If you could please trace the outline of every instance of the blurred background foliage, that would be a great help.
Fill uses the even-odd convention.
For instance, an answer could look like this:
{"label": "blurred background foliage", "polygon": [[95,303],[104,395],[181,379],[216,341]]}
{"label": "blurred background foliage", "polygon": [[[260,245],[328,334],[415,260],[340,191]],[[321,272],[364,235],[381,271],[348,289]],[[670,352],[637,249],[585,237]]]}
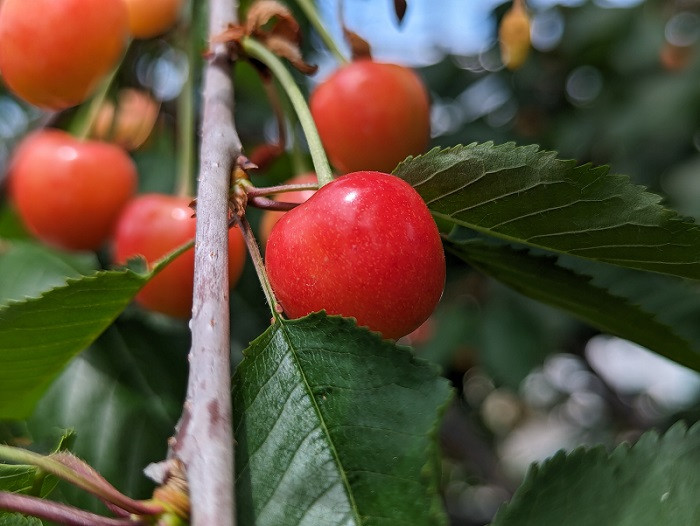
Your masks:
{"label": "blurred background foliage", "polygon": [[[665,196],[667,203],[690,217],[700,218],[700,2],[693,0],[612,1],[529,1],[533,50],[522,68],[511,72],[501,65],[496,36],[498,21],[509,5],[496,0],[476,2],[409,0],[406,16],[399,25],[391,1],[345,0],[345,23],[371,43],[376,58],[416,66],[428,85],[432,101],[433,146],[446,146],[477,141],[536,143],[582,163],[609,164],[613,170]],[[601,335],[564,314],[523,297],[448,258],[448,286],[438,310],[422,329],[405,340],[419,355],[439,364],[458,392],[446,414],[441,435],[443,451],[443,494],[453,525],[465,526],[487,524],[500,504],[513,493],[530,462],[581,444],[602,443],[611,446],[653,427],[664,429],[679,418],[693,424],[700,415],[700,377],[625,341]],[[184,395],[188,341],[187,325],[132,307],[89,349],[72,363],[54,384],[29,422],[0,422],[0,439],[47,450],[62,428],[73,427],[78,435],[75,450],[121,489],[135,496],[147,496],[150,486],[140,473],[146,463],[162,459]],[[175,186],[177,97],[189,73],[199,78],[201,64],[190,67],[174,33],[166,38],[134,42],[118,75],[119,85],[145,89],[161,102],[161,114],[147,143],[133,154],[140,170],[140,191],[172,192]],[[109,246],[97,255],[69,254],[35,246],[13,214],[3,183],[0,204],[0,303],[33,295],[74,275],[110,265]],[[277,126],[256,71],[246,63],[236,65],[237,126],[247,154],[277,139]],[[270,318],[252,268],[249,264],[232,297],[232,354],[237,362],[248,343],[265,329]],[[0,173],[5,173],[14,144],[32,128],[48,123],[67,125],[74,114],[45,115],[0,92]],[[254,182],[266,185],[281,181],[310,165],[293,140],[287,154],[253,176]],[[336,66],[314,34],[305,41],[307,57],[321,66],[315,78],[299,80],[308,90]],[[340,33],[335,0],[318,2],[333,32]],[[64,488],[65,499],[86,505],[84,496]],[[260,214],[253,209],[251,219],[256,225]]]}

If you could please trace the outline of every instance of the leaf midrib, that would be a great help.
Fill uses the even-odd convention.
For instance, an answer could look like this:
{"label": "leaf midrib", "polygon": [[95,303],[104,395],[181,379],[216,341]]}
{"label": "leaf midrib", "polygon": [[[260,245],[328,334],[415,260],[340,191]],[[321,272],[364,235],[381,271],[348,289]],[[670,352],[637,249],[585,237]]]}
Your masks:
{"label": "leaf midrib", "polygon": [[334,445],[327,425],[314,396],[310,385],[301,365],[301,362],[286,328],[286,322],[280,320],[280,330],[287,344],[303,382],[304,388],[311,401],[312,406],[320,423],[321,429],[326,438],[336,465],[354,516],[355,522],[358,526],[362,524],[359,512],[347,477],[338,453]]}

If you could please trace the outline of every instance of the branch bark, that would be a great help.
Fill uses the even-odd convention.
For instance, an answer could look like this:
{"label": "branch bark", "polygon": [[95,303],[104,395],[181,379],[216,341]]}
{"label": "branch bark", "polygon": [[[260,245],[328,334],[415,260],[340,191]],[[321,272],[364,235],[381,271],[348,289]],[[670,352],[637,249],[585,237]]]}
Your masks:
{"label": "branch bark", "polygon": [[[173,453],[184,463],[190,492],[191,522],[193,526],[217,525],[235,526],[233,434],[231,416],[228,257],[228,195],[232,170],[241,149],[233,118],[233,83],[231,77],[232,61],[225,45],[217,44],[210,49],[212,53],[204,72],[202,134],[200,165],[197,195],[197,219],[193,311],[191,324],[192,342],[187,396],[176,440],[172,447]],[[209,36],[218,35],[231,23],[236,22],[237,2],[230,0],[209,0]]]}

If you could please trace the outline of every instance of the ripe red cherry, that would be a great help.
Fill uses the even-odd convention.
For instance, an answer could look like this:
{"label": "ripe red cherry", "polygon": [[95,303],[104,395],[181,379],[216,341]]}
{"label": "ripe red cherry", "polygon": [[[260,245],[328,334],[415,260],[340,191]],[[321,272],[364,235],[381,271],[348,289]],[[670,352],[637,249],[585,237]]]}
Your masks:
{"label": "ripe red cherry", "polygon": [[423,83],[413,70],[398,65],[373,62],[365,59],[354,62],[339,69],[317,87],[311,96],[310,108],[324,146],[331,161],[341,173],[362,170],[375,170],[388,173],[394,169],[398,163],[410,155],[416,155],[424,152],[429,142],[430,132],[429,99]]}
{"label": "ripe red cherry", "polygon": [[[114,258],[117,263],[125,263],[129,258],[139,255],[143,256],[148,263],[153,263],[173,250],[195,237],[196,219],[192,217],[193,212],[189,205],[191,199],[182,197],[159,194],[145,194],[137,197],[125,208],[119,220],[115,235]],[[191,317],[193,289],[194,261],[194,250],[190,249],[174,260],[142,289],[136,297],[136,301],[146,308],[175,317],[186,318]],[[229,232],[229,245],[228,264],[230,287],[234,285],[240,276],[245,260],[245,244],[239,229],[233,227]]]}
{"label": "ripe red cherry", "polygon": [[288,212],[274,227],[267,244],[266,265],[270,282],[279,302],[288,316],[294,319],[325,308],[327,313],[356,318],[358,324],[380,332],[386,338],[396,339],[409,333],[427,319],[434,309],[442,293],[445,277],[444,253],[436,225],[425,203],[412,187],[398,177],[376,172],[358,172],[342,176],[318,190],[309,200]]}
{"label": "ripe red cherry", "polygon": [[137,180],[136,168],[130,157],[120,148],[111,144],[97,141],[82,141],[62,131],[47,129],[26,137],[16,151],[10,166],[10,189],[12,200],[22,220],[31,232],[46,243],[65,249],[97,249],[112,233],[120,212],[135,191]]}
{"label": "ripe red cherry", "polygon": [[150,38],[163,33],[172,27],[177,20],[184,0],[125,0],[129,17],[129,26],[131,34],[136,38]]}
{"label": "ripe red cherry", "polygon": [[0,71],[4,81],[15,94],[32,104],[49,109],[61,109],[81,103],[88,97],[101,79],[118,61],[123,51],[128,35],[127,11],[123,0],[4,0],[0,6]]}
{"label": "ripe red cherry", "polygon": [[[275,224],[284,216],[284,212],[268,210],[264,213],[260,223],[259,232],[262,244],[265,245]],[[309,199],[315,192],[315,190],[302,190],[300,191],[286,192],[275,198],[276,200],[294,203],[302,203]],[[295,176],[284,183],[287,184],[300,184],[317,183],[317,178],[315,173],[306,173]]]}

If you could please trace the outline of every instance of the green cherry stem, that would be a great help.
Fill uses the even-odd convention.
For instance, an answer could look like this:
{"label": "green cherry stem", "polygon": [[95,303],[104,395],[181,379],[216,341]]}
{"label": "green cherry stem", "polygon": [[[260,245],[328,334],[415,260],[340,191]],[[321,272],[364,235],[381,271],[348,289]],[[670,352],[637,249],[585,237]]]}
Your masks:
{"label": "green cherry stem", "polygon": [[253,263],[274,320],[278,322],[282,320],[281,314],[282,310],[276,299],[267,275],[263,258],[251,227],[245,215],[242,216],[234,215],[233,221],[238,224],[244,237],[249,254]]}
{"label": "green cherry stem", "polygon": [[178,169],[175,192],[179,196],[192,196],[194,192],[194,170],[195,128],[194,93],[194,73],[196,61],[195,38],[196,32],[192,30],[193,20],[192,1],[182,19],[178,40],[186,52],[188,72],[185,82],[177,100],[177,142],[178,146],[177,159]]}
{"label": "green cherry stem", "polygon": [[313,0],[296,0],[297,5],[300,7],[329,50],[341,64],[347,64],[348,60],[341,51],[337,43],[333,38],[320,17]]}
{"label": "green cherry stem", "polygon": [[[82,111],[81,117],[73,130],[74,135],[81,140],[87,139],[93,126],[94,122],[97,117],[110,89],[116,78],[118,72],[121,66],[121,60],[103,81],[98,90],[93,96],[87,106]],[[130,40],[122,56],[122,61],[131,43]]]}
{"label": "green cherry stem", "polygon": [[192,239],[177,248],[164,256],[160,259],[153,263],[151,267],[151,271],[154,276],[162,270],[170,263],[182,254],[187,251],[193,248],[195,243],[195,239]]}
{"label": "green cherry stem", "polygon": [[296,113],[305,135],[320,187],[332,181],[332,172],[310,110],[302,93],[291,74],[279,58],[257,41],[249,37],[245,37],[242,42],[244,50],[249,56],[258,60],[268,67],[285,91]]}
{"label": "green cherry stem", "polygon": [[246,190],[247,195],[250,197],[264,196],[274,194],[289,192],[311,190],[318,190],[318,184],[314,183],[300,183],[298,184],[290,184],[266,187],[251,187]]}

